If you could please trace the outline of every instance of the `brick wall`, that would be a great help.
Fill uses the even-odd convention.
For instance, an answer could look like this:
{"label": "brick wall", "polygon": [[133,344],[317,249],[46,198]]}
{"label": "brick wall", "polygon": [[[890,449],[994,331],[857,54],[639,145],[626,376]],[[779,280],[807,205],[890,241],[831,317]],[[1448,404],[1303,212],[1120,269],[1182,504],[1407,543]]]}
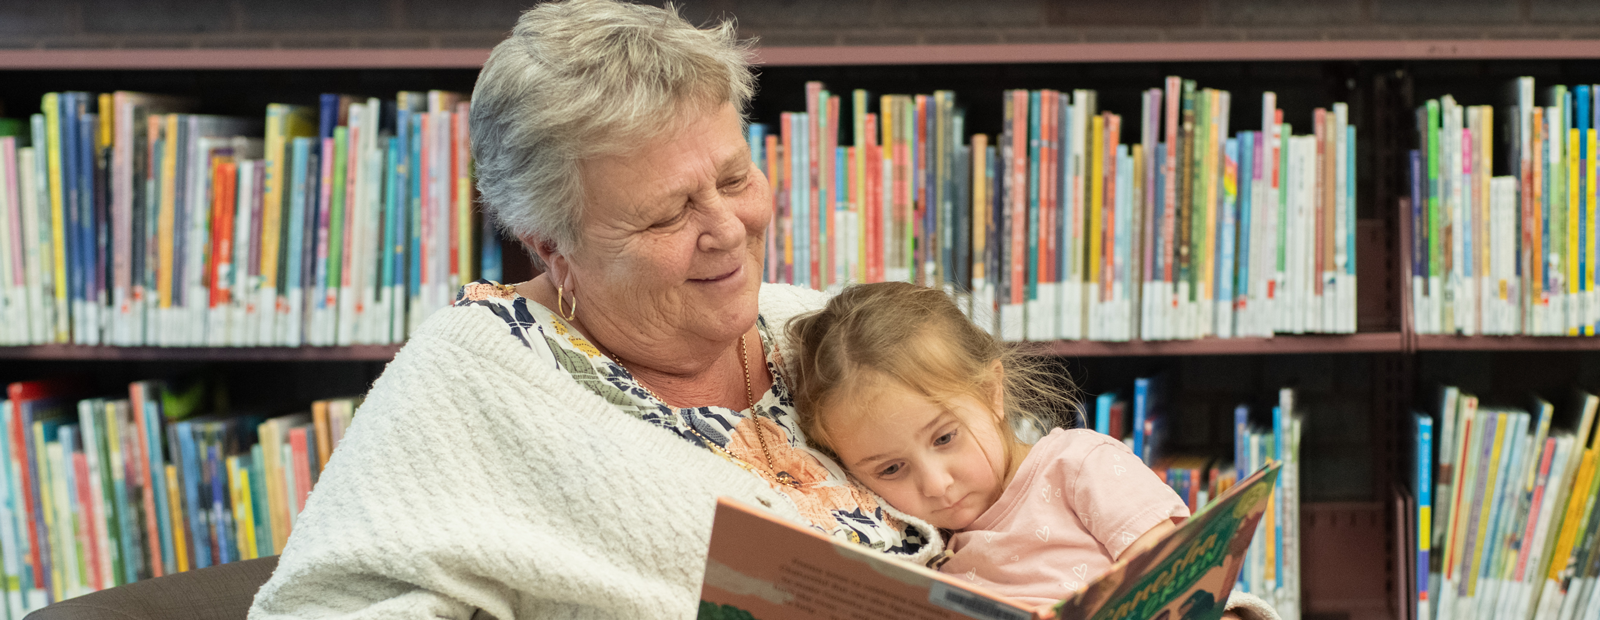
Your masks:
{"label": "brick wall", "polygon": [[[1600,38],[1600,0],[770,0],[680,0],[685,15],[698,22],[724,14],[737,16],[744,36],[760,36],[767,45],[803,45],[1198,40]],[[25,48],[488,47],[501,40],[529,0],[6,0],[0,3],[0,48]]]}

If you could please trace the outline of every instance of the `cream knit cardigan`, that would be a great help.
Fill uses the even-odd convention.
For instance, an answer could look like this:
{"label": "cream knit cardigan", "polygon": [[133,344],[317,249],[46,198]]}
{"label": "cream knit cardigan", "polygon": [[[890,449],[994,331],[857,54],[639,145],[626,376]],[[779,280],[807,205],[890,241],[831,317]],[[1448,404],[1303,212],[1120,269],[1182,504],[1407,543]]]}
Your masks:
{"label": "cream knit cardigan", "polygon": [[[470,618],[478,608],[498,618],[690,618],[696,614],[716,496],[728,496],[802,522],[788,497],[724,459],[618,410],[547,363],[539,361],[487,308],[469,306],[444,309],[430,317],[375,383],[301,513],[272,578],[258,592],[248,618]],[[788,319],[824,304],[824,294],[791,286],[768,284],[760,291],[760,311],[781,341]],[[921,562],[942,550],[936,541],[911,560]],[[929,541],[941,540],[928,525],[913,519]]]}
{"label": "cream knit cardigan", "polygon": [[[249,618],[469,618],[478,607],[498,618],[690,618],[696,614],[716,497],[726,495],[801,522],[788,497],[721,457],[618,410],[528,350],[488,308],[469,306],[445,309],[430,317],[375,383],[299,517],[273,576],[256,596]],[[785,285],[763,285],[759,308],[778,339],[791,316],[822,307],[824,294]],[[936,531],[921,523],[926,539],[939,541]],[[933,543],[921,555],[936,554],[942,545]]]}

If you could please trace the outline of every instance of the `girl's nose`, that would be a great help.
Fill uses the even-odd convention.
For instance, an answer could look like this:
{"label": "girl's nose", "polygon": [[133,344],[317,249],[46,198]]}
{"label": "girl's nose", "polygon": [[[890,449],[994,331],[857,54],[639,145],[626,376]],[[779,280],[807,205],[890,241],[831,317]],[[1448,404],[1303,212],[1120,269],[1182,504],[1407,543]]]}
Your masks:
{"label": "girl's nose", "polygon": [[944,467],[923,467],[919,482],[920,489],[925,497],[935,498],[944,497],[953,479]]}

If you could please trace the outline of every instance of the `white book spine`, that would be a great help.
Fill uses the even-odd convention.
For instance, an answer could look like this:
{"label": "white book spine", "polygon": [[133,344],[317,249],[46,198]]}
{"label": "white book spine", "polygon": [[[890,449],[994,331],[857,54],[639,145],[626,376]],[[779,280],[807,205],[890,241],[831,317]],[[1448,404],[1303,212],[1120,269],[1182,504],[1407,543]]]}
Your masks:
{"label": "white book spine", "polygon": [[1353,283],[1353,265],[1356,258],[1352,241],[1356,232],[1350,228],[1356,223],[1351,213],[1354,208],[1353,198],[1349,191],[1351,176],[1354,172],[1350,167],[1351,153],[1354,147],[1348,133],[1348,106],[1344,103],[1335,103],[1333,107],[1335,119],[1335,142],[1336,172],[1335,177],[1336,243],[1334,272],[1335,276],[1334,323],[1328,331],[1343,333],[1354,333],[1356,324]]}
{"label": "white book spine", "polygon": [[45,273],[43,244],[39,242],[41,233],[35,155],[34,147],[24,147],[18,153],[19,200],[22,210],[27,284],[25,302],[29,309],[28,344],[42,344],[49,341],[50,309],[44,291]]}
{"label": "white book spine", "polygon": [[1003,303],[1001,307],[1000,324],[1002,341],[1011,342],[1019,342],[1025,340],[1025,306],[1021,304]]}
{"label": "white book spine", "polygon": [[[22,278],[21,215],[15,192],[15,180],[14,159],[0,156],[0,321],[5,322],[0,327],[0,344],[7,345],[22,344],[27,324],[23,303]],[[11,147],[15,138],[0,138],[6,147]],[[8,154],[6,149],[1,154]]]}
{"label": "white book spine", "polygon": [[239,161],[238,172],[233,270],[234,284],[232,288],[229,330],[231,335],[229,344],[233,346],[250,346],[254,343],[253,334],[249,327],[252,317],[254,282],[250,275],[250,249],[256,234],[252,220],[256,167],[260,165],[258,160]]}

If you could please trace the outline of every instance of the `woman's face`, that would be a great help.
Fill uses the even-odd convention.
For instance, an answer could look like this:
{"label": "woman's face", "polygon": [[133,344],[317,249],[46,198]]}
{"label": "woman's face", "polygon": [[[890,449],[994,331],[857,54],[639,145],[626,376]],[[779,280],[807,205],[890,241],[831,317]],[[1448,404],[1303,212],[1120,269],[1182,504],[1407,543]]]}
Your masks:
{"label": "woman's face", "polygon": [[764,235],[772,214],[773,195],[764,175],[752,162],[738,113],[730,103],[708,111],[693,111],[663,136],[627,154],[589,160],[581,167],[587,200],[580,224],[580,247],[565,256],[566,273],[551,273],[579,299],[578,318],[593,337],[632,360],[648,363],[680,363],[684,346],[726,345],[754,325],[764,250]]}

